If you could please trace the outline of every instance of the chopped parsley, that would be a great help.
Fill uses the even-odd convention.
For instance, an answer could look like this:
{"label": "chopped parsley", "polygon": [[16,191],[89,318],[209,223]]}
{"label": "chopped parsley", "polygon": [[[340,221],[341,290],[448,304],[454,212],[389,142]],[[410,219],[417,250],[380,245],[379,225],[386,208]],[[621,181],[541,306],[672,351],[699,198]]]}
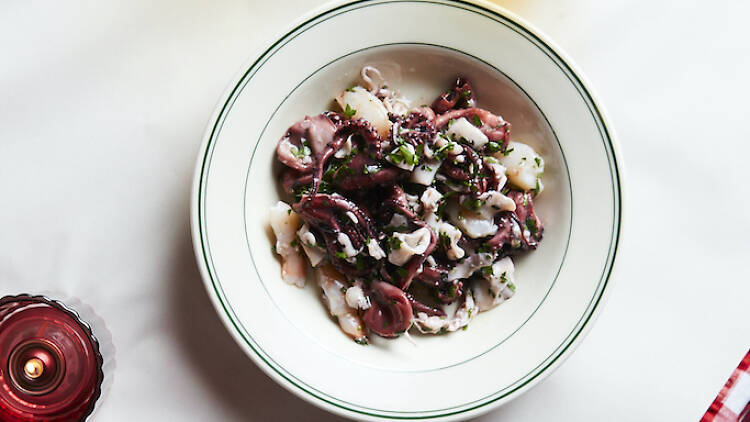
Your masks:
{"label": "chopped parsley", "polygon": [[538,228],[536,222],[537,221],[533,218],[529,217],[525,219],[525,224],[527,228],[528,228],[532,235],[536,236],[538,232]]}
{"label": "chopped parsley", "polygon": [[504,156],[507,156],[515,149],[512,147],[505,150],[503,153]]}
{"label": "chopped parsley", "polygon": [[302,146],[302,148],[298,148],[298,147],[293,145],[292,147],[291,145],[291,151],[293,155],[297,158],[303,158],[307,156],[311,155],[311,151],[309,147],[305,145]]}
{"label": "chopped parsley", "polygon": [[336,251],[335,253],[335,257],[342,259],[346,259],[348,257],[346,253],[342,251]]}
{"label": "chopped parsley", "polygon": [[528,206],[529,204],[529,198],[527,193],[524,193],[522,202],[523,206]]}
{"label": "chopped parsley", "polygon": [[394,164],[398,164],[405,163],[409,165],[418,165],[419,159],[417,155],[409,149],[406,145],[402,144],[393,152],[389,154],[389,157]]}
{"label": "chopped parsley", "polygon": [[390,240],[388,241],[391,248],[392,249],[396,250],[401,248],[402,241],[397,237],[394,236],[388,239]]}
{"label": "chopped parsley", "polygon": [[491,252],[491,248],[489,244],[485,243],[483,243],[477,248],[477,252],[482,253],[487,253]]}
{"label": "chopped parsley", "polygon": [[399,145],[399,150],[404,159],[405,162],[410,165],[414,165],[418,164],[418,157],[416,157],[414,153],[409,150],[405,145],[401,145],[400,147]]}
{"label": "chopped parsley", "polygon": [[464,208],[475,211],[482,207],[484,201],[483,201],[479,199],[467,199],[463,201],[462,200],[461,204]]}
{"label": "chopped parsley", "polygon": [[363,168],[363,173],[366,175],[377,173],[380,169],[381,168],[377,165],[365,165]]}
{"label": "chopped parsley", "polygon": [[493,153],[500,151],[502,146],[496,142],[492,141],[490,141],[486,144],[485,148],[488,152]]}
{"label": "chopped parsley", "polygon": [[539,194],[540,190],[541,192],[541,187],[539,178],[537,178],[535,188],[531,191],[533,191],[535,195]]}
{"label": "chopped parsley", "polygon": [[298,245],[298,241],[299,240],[295,239],[291,241],[290,244],[291,247],[296,247]]}
{"label": "chopped parsley", "polygon": [[494,274],[494,270],[492,266],[486,266],[481,268],[482,273],[486,276],[491,276]]}
{"label": "chopped parsley", "polygon": [[466,90],[462,92],[461,91],[460,97],[466,98],[470,98],[472,93],[471,90]]}
{"label": "chopped parsley", "polygon": [[537,167],[541,167],[541,161],[540,157],[534,157],[534,161],[535,161]]}
{"label": "chopped parsley", "polygon": [[447,250],[448,249],[450,248],[451,240],[449,236],[444,232],[439,232],[439,236],[438,242],[440,246]]}
{"label": "chopped parsley", "polygon": [[344,109],[344,114],[346,118],[350,119],[356,114],[357,110],[352,108],[351,108],[349,104],[346,104],[345,111]]}
{"label": "chopped parsley", "polygon": [[478,115],[475,114],[472,119],[473,124],[478,127],[481,127],[483,124],[482,120],[480,119]]}
{"label": "chopped parsley", "polygon": [[514,283],[510,282],[507,285],[508,288],[513,292],[517,291],[516,290],[516,287]]}

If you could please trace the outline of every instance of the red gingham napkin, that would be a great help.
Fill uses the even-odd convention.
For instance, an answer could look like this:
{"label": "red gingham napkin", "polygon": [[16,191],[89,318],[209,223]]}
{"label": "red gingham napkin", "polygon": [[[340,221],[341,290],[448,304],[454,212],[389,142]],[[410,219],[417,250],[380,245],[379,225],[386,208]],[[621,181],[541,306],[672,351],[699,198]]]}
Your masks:
{"label": "red gingham napkin", "polygon": [[732,374],[702,418],[700,422],[750,422],[750,351],[749,351]]}

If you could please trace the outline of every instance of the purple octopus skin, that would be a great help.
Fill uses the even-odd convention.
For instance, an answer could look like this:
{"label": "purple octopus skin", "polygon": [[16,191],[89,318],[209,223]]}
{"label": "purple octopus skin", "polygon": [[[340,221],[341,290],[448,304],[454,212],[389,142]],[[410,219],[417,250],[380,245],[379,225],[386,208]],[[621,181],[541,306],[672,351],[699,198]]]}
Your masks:
{"label": "purple octopus skin", "polygon": [[[322,234],[332,263],[339,271],[351,276],[363,275],[373,270],[370,266],[359,269],[345,260],[336,256],[336,252],[340,250],[342,246],[338,240],[338,235],[342,233],[347,235],[352,245],[356,249],[364,248],[368,239],[378,239],[379,237],[368,214],[351,201],[337,194],[317,194],[310,198],[306,195],[298,202],[293,204],[293,208],[305,222]],[[358,222],[354,223],[349,217],[341,218],[347,212],[353,213]]]}
{"label": "purple octopus skin", "polygon": [[319,155],[333,139],[333,136],[336,130],[336,125],[324,114],[320,114],[312,117],[307,116],[302,120],[291,126],[277,144],[277,155],[279,160],[284,164],[303,173],[307,173],[313,170],[314,159],[304,162],[305,157],[295,155],[292,151],[292,147],[302,150],[302,139],[308,140],[313,157]]}
{"label": "purple octopus skin", "polygon": [[400,212],[402,214],[409,220],[413,220],[417,219],[417,215],[411,208],[406,198],[405,193],[402,188],[396,185],[392,185],[391,190],[390,196],[385,203],[393,207],[394,211]]}
{"label": "purple octopus skin", "polygon": [[421,302],[414,298],[414,296],[408,292],[405,292],[405,295],[409,301],[412,307],[413,313],[423,312],[430,316],[438,316],[442,317],[447,315],[442,309],[432,307]]}
{"label": "purple octopus skin", "polygon": [[334,137],[345,141],[350,135],[359,135],[366,145],[359,145],[367,150],[372,155],[374,159],[381,159],[383,155],[383,142],[377,132],[367,120],[361,118],[357,119],[347,120],[341,123],[339,128],[335,133]]}
{"label": "purple octopus skin", "polygon": [[[376,186],[385,186],[394,184],[397,179],[402,178],[407,174],[404,170],[394,167],[380,168],[378,161],[374,160],[365,151],[360,151],[351,160],[348,164],[343,166],[333,174],[333,184],[340,189],[347,191],[366,189]],[[374,166],[379,168],[378,170],[373,172],[365,171],[368,166]]]}
{"label": "purple octopus skin", "polygon": [[[492,184],[490,178],[491,174],[484,173],[485,167],[481,156],[471,147],[467,145],[462,145],[465,153],[469,160],[465,163],[458,163],[447,160],[443,163],[442,170],[442,174],[456,181],[465,182],[469,181],[472,187],[471,192],[475,198],[487,191]],[[497,187],[497,181],[493,184]]]}
{"label": "purple octopus skin", "polygon": [[432,108],[425,106],[419,106],[421,107],[416,107],[412,110],[411,114],[418,114],[420,115],[426,120],[434,122],[436,118],[436,114],[435,112]]}
{"label": "purple octopus skin", "polygon": [[[415,275],[419,270],[428,256],[434,251],[437,243],[437,238],[433,230],[430,230],[431,240],[424,253],[412,256],[402,267],[405,271],[404,275],[397,278],[397,285],[404,290],[408,289]],[[424,221],[418,218],[407,202],[404,191],[399,186],[395,185],[391,187],[391,195],[386,204],[390,203],[394,210],[399,212],[404,215],[411,224],[420,228],[425,227],[429,227]],[[395,279],[391,275],[390,279]]]}
{"label": "purple octopus skin", "polygon": [[503,249],[507,251],[515,249],[519,249],[523,246],[522,239],[521,230],[516,217],[511,211],[505,211],[498,214],[495,218],[495,223],[498,227],[497,231],[486,243],[490,250],[494,251]]}
{"label": "purple octopus skin", "polygon": [[281,173],[280,182],[284,191],[289,194],[294,194],[296,189],[302,186],[311,184],[313,177],[312,173],[308,173],[304,174],[292,168],[285,168]]}
{"label": "purple octopus skin", "polygon": [[437,133],[434,123],[435,115],[433,111],[426,107],[422,107],[416,111],[412,112],[404,117],[391,116],[393,123],[392,129],[390,135],[391,142],[395,145],[398,137],[402,139],[406,142],[416,147],[423,144],[432,144]]}
{"label": "purple octopus skin", "polygon": [[541,221],[534,211],[533,200],[530,194],[514,190],[510,190],[507,195],[509,198],[513,199],[516,204],[516,210],[513,212],[506,211],[501,213],[496,216],[495,222],[498,226],[498,230],[495,235],[486,242],[491,250],[505,249],[507,251],[536,249],[543,236],[543,227]]}
{"label": "purple octopus skin", "polygon": [[413,313],[412,306],[404,291],[390,284],[380,281],[373,281],[370,288],[371,307],[366,310],[363,315],[363,321],[368,328],[375,333],[383,337],[392,338],[409,329],[412,323]]}
{"label": "purple octopus skin", "polygon": [[501,117],[481,108],[468,108],[466,109],[453,110],[442,114],[437,117],[435,123],[436,128],[440,129],[446,125],[452,120],[458,119],[463,117],[472,122],[476,116],[483,124],[478,128],[487,136],[489,140],[500,143],[504,149],[509,141],[511,127],[510,123],[504,121]]}
{"label": "purple octopus skin", "polygon": [[475,106],[475,96],[469,81],[459,76],[454,83],[453,87],[439,96],[433,103],[432,107],[436,113],[442,114],[452,109],[461,108],[471,108]]}
{"label": "purple octopus skin", "polygon": [[366,166],[373,166],[380,167],[379,161],[382,157],[384,148],[383,142],[369,122],[363,119],[355,119],[341,122],[328,149],[317,160],[314,174],[312,192],[316,192],[326,164],[328,160],[350,137],[358,143],[357,148],[359,152],[353,157],[349,163],[339,168],[333,176],[333,184],[337,187],[346,191],[366,189],[375,186],[381,186],[394,183],[397,179],[406,175],[405,171],[394,167],[389,167],[370,173],[365,171]]}
{"label": "purple octopus skin", "polygon": [[536,214],[534,210],[533,200],[530,194],[519,191],[512,190],[506,195],[516,203],[516,209],[514,213],[521,227],[527,229],[522,231],[522,237],[524,245],[524,249],[536,249],[543,236],[543,229],[542,222]]}
{"label": "purple octopus skin", "polygon": [[447,277],[449,270],[435,267],[425,267],[422,272],[416,275],[414,279],[431,288],[435,291],[437,298],[443,303],[451,303],[463,296],[464,291],[463,284],[460,280],[449,281]]}

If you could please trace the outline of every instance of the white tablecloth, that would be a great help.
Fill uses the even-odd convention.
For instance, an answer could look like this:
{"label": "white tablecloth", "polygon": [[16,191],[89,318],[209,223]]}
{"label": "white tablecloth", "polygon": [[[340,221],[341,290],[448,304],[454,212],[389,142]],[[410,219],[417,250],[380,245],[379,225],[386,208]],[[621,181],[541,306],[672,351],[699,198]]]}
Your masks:
{"label": "white tablecloth", "polygon": [[[189,234],[188,205],[194,163],[205,125],[221,93],[247,57],[299,15],[318,5],[318,1],[152,1],[46,2],[10,0],[0,3],[0,294],[47,291],[78,298],[90,305],[107,325],[115,350],[113,375],[93,419],[104,421],[161,420],[197,421],[220,420],[338,420],[295,397],[266,377],[231,340],[212,308],[195,265]],[[750,154],[750,56],[749,3],[742,1],[504,1],[500,2],[549,34],[584,70],[608,111],[622,147],[627,198],[625,230],[609,301],[588,338],[560,369],[525,395],[478,420],[487,421],[548,420],[698,420],[750,345],[750,257],[750,213],[747,165]]]}

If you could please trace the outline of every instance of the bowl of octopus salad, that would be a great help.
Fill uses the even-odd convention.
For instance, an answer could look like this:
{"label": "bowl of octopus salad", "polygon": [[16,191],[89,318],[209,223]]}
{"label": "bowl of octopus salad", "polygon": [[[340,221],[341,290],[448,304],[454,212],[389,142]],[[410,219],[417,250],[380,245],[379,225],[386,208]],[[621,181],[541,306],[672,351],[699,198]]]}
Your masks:
{"label": "bowl of octopus salad", "polygon": [[325,306],[345,334],[360,344],[367,344],[373,335],[389,339],[414,332],[422,335],[447,333],[466,328],[473,319],[512,298],[517,288],[514,272],[514,256],[533,252],[543,239],[544,225],[534,210],[534,202],[543,192],[544,158],[530,146],[513,138],[512,124],[490,110],[481,108],[471,82],[460,75],[429,104],[414,105],[384,78],[378,68],[367,65],[361,69],[359,82],[335,95],[335,109],[307,116],[294,123],[278,140],[275,157],[282,165],[278,180],[288,199],[271,206],[269,220],[275,236],[274,249],[281,259],[281,278],[292,286],[303,287],[309,277],[319,286]]}

